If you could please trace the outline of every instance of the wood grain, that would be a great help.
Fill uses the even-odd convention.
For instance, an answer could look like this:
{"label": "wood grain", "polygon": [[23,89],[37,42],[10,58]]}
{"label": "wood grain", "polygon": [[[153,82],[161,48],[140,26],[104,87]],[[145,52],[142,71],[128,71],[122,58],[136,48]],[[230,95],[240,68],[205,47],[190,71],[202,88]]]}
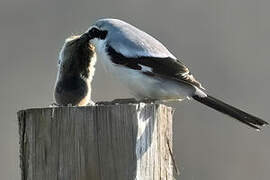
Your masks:
{"label": "wood grain", "polygon": [[64,107],[42,108],[23,110],[18,112],[20,140],[20,154],[21,172],[22,180],[136,180],[173,180],[173,171],[172,160],[170,152],[172,148],[172,108],[166,106],[161,104],[154,104],[136,103],[134,104],[104,105],[80,107]]}

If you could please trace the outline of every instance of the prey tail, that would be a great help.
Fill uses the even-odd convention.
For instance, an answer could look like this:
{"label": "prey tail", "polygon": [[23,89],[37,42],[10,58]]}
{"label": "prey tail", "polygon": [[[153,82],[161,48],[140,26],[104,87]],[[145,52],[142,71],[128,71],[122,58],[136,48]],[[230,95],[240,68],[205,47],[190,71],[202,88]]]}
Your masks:
{"label": "prey tail", "polygon": [[228,115],[251,127],[254,128],[259,131],[261,127],[265,125],[269,125],[268,122],[265,121],[259,118],[245,112],[232,106],[221,101],[209,95],[202,97],[198,95],[194,95],[193,98],[194,99],[197,101],[218,111]]}

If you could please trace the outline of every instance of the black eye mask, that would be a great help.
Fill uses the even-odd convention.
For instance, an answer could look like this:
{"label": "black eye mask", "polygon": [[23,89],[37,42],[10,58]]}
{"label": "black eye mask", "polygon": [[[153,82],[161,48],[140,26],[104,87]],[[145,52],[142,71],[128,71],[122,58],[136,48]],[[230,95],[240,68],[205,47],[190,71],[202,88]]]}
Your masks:
{"label": "black eye mask", "polygon": [[88,36],[89,34],[90,39],[98,38],[101,39],[105,39],[107,34],[107,31],[105,30],[100,30],[94,27],[88,31]]}

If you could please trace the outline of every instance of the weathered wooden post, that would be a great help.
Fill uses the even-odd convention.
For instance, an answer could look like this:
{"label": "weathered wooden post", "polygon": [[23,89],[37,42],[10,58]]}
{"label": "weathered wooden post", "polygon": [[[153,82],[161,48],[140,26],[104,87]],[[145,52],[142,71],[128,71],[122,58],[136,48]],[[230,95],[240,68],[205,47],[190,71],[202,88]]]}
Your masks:
{"label": "weathered wooden post", "polygon": [[173,169],[171,153],[172,145],[172,108],[161,104],[154,104],[136,103],[134,104],[124,104],[102,105],[82,107],[61,107],[39,108],[18,111],[20,142],[20,154],[21,172],[22,180],[136,180],[173,180]]}

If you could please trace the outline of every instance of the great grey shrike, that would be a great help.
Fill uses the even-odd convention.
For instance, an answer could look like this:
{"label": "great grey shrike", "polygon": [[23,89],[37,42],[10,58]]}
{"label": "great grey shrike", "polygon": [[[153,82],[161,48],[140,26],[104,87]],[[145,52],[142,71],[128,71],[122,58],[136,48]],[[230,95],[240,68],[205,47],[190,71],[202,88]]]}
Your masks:
{"label": "great grey shrike", "polygon": [[118,78],[122,83],[128,87],[136,99],[165,100],[181,100],[187,98],[191,98],[214,109],[230,116],[260,131],[260,127],[269,123],[261,119],[236,108],[217,99],[207,94],[201,83],[196,80],[185,65],[170,52],[165,46],[152,36],[141,30],[121,20],[115,19],[100,19],[91,26],[86,33],[90,37],[90,42],[95,48],[97,55],[97,60],[101,60],[106,70]]}

